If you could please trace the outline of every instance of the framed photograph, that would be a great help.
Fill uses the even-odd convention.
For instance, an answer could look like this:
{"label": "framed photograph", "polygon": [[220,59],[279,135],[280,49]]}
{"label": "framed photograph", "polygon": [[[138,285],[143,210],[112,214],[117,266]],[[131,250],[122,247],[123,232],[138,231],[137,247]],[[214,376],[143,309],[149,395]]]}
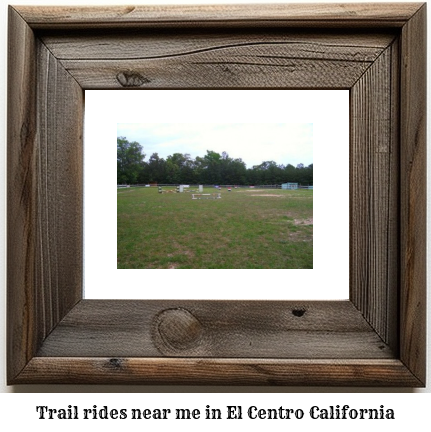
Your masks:
{"label": "framed photograph", "polygon": [[[9,385],[31,383],[252,385],[424,387],[426,380],[426,3],[359,3],[347,4],[223,5],[215,6],[9,7],[7,173],[7,379]],[[203,299],[91,300],[83,297],[83,143],[85,90],[247,90],[278,89],[305,90],[348,90],[350,115],[349,164],[349,296],[348,300],[219,300]],[[267,284],[279,283],[275,275]]]}

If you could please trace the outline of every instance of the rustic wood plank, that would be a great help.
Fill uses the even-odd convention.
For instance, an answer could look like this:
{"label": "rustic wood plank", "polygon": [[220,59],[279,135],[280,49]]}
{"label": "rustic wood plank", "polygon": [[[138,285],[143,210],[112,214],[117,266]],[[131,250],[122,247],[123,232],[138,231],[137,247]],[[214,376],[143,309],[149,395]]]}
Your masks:
{"label": "rustic wood plank", "polygon": [[65,68],[77,79],[84,89],[120,89],[129,88],[142,89],[227,88],[253,88],[324,89],[348,89],[368,67],[370,63],[346,62],[342,74],[339,62],[296,59],[284,59],[276,58],[277,54],[267,46],[267,51],[274,57],[253,62],[252,49],[244,47],[238,50],[236,55],[229,49],[225,49],[217,55],[192,54],[186,59],[182,58],[141,60],[98,61],[64,61]]}
{"label": "rustic wood plank", "polygon": [[398,284],[398,221],[397,214],[398,192],[398,174],[393,168],[398,166],[398,145],[396,121],[398,117],[397,89],[398,85],[397,77],[393,72],[393,68],[399,61],[395,42],[383,52],[351,90],[351,139],[350,189],[350,298],[384,341],[389,342],[396,352],[396,335],[389,330],[397,326],[397,302],[393,287]]}
{"label": "rustic wood plank", "polygon": [[400,198],[401,238],[400,245],[401,255],[400,259],[401,279],[401,322],[400,333],[401,359],[423,383],[426,373],[426,258],[426,81],[426,3],[403,28],[401,40],[401,62],[402,66],[401,87],[401,159]]}
{"label": "rustic wood plank", "polygon": [[36,153],[36,81],[35,64],[36,52],[34,35],[28,26],[11,7],[9,11],[8,48],[8,100],[7,104],[8,118],[7,138],[8,142],[7,151],[8,168],[7,173],[7,304],[8,325],[7,330],[7,352],[8,358],[7,371],[9,377],[17,375],[35,354],[37,344],[34,318],[35,312],[34,306],[35,296],[32,277],[35,265],[34,253],[36,232],[35,227],[36,197],[35,169]]}
{"label": "rustic wood plank", "polygon": [[325,33],[295,32],[226,32],[220,33],[196,31],[155,34],[140,32],[134,35],[114,34],[104,41],[99,34],[68,35],[59,39],[49,35],[41,38],[84,89],[153,88],[228,88],[241,87],[258,88],[287,87],[292,89],[303,88],[350,88],[396,36],[393,32],[383,32],[379,34]]}
{"label": "rustic wood plank", "polygon": [[351,387],[353,383],[358,386],[411,387],[422,385],[399,360],[340,360],[336,359],[316,360],[291,360],[239,359],[135,358],[47,358],[34,357],[18,379],[17,383],[64,383],[75,384],[79,383],[96,384],[141,384],[236,385],[343,386]]}
{"label": "rustic wood plank", "polygon": [[183,27],[197,24],[201,27],[213,25],[226,27],[231,26],[255,26],[263,25],[267,27],[285,25],[303,27],[351,27],[355,26],[390,27],[400,27],[419,9],[420,3],[369,3],[337,4],[305,3],[296,4],[288,4],[214,5],[150,6],[137,5],[133,6],[103,7],[50,7],[40,8],[32,6],[18,6],[19,12],[32,28],[54,29],[70,27],[78,28],[91,27],[107,28],[156,26]]}
{"label": "rustic wood plank", "polygon": [[387,278],[386,301],[385,307],[387,324],[385,341],[392,347],[393,351],[399,353],[399,329],[400,305],[399,290],[393,288],[400,286],[400,274],[399,270],[400,262],[399,255],[400,239],[399,235],[400,231],[400,217],[399,213],[400,193],[399,187],[400,183],[400,126],[399,122],[400,114],[400,41],[399,38],[390,45],[391,55],[391,70],[390,107],[391,127],[390,132],[391,154],[388,163],[388,172],[387,176],[388,188],[388,204],[386,208],[387,212],[387,231],[388,235],[387,250]]}
{"label": "rustic wood plank", "polygon": [[266,45],[281,44],[295,44],[295,48],[291,50],[295,57],[351,61],[374,61],[384,49],[388,47],[395,38],[397,34],[395,30],[360,33],[351,30],[337,31],[316,31],[280,29],[268,31],[264,30],[220,31],[197,29],[192,30],[160,31],[156,33],[140,29],[135,30],[111,32],[107,34],[103,31],[71,31],[65,32],[60,35],[49,32],[39,32],[39,37],[56,58],[60,60],[125,60],[158,58],[191,54],[207,51],[238,47],[245,45],[260,45],[264,51]]}
{"label": "rustic wood plank", "polygon": [[36,38],[22,19],[10,7],[9,12],[9,67],[8,122],[8,324],[8,378],[14,377],[34,355],[46,336],[81,297],[82,285],[82,175],[83,91],[76,82]]}
{"label": "rustic wood plank", "polygon": [[38,133],[37,176],[35,180],[37,185],[37,238],[35,252],[37,256],[37,264],[35,268],[35,289],[39,292],[37,309],[44,322],[44,338],[50,332],[70,309],[82,297],[83,245],[83,119],[84,95],[83,91],[74,79],[42,43],[38,42],[37,62],[38,78]]}
{"label": "rustic wood plank", "polygon": [[362,314],[348,301],[322,302],[224,301],[123,301],[83,300],[73,309],[47,338],[38,353],[39,356],[60,357],[115,356],[138,357],[154,357],[162,355],[187,357],[286,358],[392,358],[394,354],[363,318]]}

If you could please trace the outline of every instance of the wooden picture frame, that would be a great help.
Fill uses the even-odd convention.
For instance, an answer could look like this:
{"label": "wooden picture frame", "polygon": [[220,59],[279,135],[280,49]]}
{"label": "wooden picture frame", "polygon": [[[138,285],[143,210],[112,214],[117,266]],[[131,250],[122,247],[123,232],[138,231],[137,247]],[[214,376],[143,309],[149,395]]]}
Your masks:
{"label": "wooden picture frame", "polygon": [[[158,7],[9,7],[7,172],[7,384],[35,383],[186,384],[227,385],[424,386],[426,365],[426,281],[425,274],[426,230],[426,89],[426,3],[361,3],[353,4],[312,4]],[[82,156],[84,89],[235,88],[350,89],[350,298],[346,301],[201,301],[197,300],[123,301],[82,300],[83,259]]]}

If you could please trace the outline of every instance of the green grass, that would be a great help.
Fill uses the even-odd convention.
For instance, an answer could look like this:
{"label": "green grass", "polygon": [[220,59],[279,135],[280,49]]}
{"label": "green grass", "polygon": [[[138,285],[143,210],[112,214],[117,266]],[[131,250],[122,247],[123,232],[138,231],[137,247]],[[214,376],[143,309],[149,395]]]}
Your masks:
{"label": "green grass", "polygon": [[[117,191],[117,268],[122,269],[176,268],[187,269],[307,269],[313,267],[313,190],[299,190],[293,191],[281,190],[233,189],[229,193],[226,188],[221,190],[222,199],[210,200],[192,200],[191,193],[167,193],[159,194],[157,188],[124,188]],[[204,189],[204,193],[214,193],[216,189]]]}

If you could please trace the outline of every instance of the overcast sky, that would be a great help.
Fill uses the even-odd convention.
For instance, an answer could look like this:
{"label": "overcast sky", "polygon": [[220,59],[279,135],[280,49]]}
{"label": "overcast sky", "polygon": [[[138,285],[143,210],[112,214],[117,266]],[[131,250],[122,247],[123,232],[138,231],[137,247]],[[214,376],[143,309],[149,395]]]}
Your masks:
{"label": "overcast sky", "polygon": [[117,123],[117,137],[125,137],[130,141],[136,141],[143,146],[146,162],[154,152],[166,160],[166,157],[175,153],[189,154],[193,160],[197,155],[203,157],[208,149],[221,154],[225,150],[231,158],[242,158],[248,169],[265,161],[274,161],[278,164],[291,164],[295,166],[300,162],[306,166],[313,163],[313,123]]}

